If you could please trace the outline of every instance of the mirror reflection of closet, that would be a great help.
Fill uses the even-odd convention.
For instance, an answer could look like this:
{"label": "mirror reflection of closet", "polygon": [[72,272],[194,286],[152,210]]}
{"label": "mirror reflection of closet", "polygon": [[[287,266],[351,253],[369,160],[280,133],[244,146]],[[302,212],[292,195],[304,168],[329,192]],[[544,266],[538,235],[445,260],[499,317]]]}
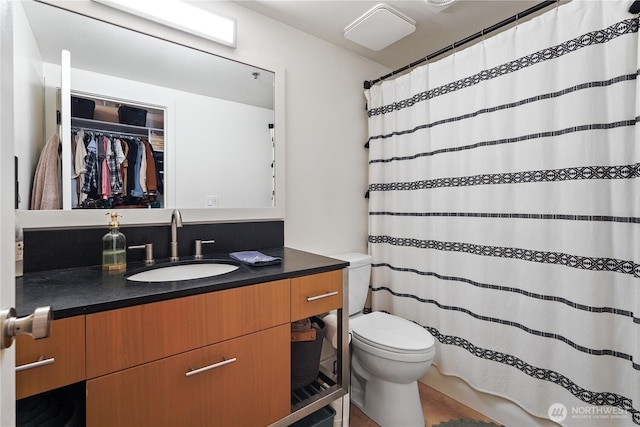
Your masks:
{"label": "mirror reflection of closet", "polygon": [[[72,91],[73,83],[84,80],[93,82],[97,79],[83,70],[75,70],[72,74],[71,53],[65,49],[61,53],[61,66],[45,72],[45,80],[55,80],[59,72],[60,87],[55,90],[55,111],[45,111],[45,127],[49,129],[49,141],[42,151],[35,173],[31,197],[31,209],[108,209],[161,208],[165,206],[164,195],[165,108],[140,101],[123,100],[95,93]],[[104,83],[90,85],[115,93],[128,93],[134,96],[139,93],[126,89],[132,82],[103,75]],[[52,158],[56,153],[53,148],[48,149],[49,143],[55,144],[58,139],[58,151],[59,157],[57,168]],[[51,85],[44,96],[53,96]],[[61,185],[53,185],[56,180]]]}
{"label": "mirror reflection of closet", "polygon": [[[72,179],[71,209],[82,209],[162,208],[164,188],[164,109],[153,106],[112,99],[98,95],[71,92],[71,133]],[[80,168],[86,172],[79,174],[75,172]],[[104,183],[103,177],[110,178]]]}

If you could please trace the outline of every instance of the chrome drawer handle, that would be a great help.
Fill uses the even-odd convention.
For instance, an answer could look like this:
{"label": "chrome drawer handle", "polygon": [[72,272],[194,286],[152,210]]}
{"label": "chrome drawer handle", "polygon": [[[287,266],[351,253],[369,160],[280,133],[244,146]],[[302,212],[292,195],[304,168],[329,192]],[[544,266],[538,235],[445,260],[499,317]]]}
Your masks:
{"label": "chrome drawer handle", "polygon": [[15,372],[18,372],[52,364],[55,362],[55,358],[51,358],[45,359],[42,355],[39,360],[35,362],[30,363],[18,366],[15,367]]}
{"label": "chrome drawer handle", "polygon": [[188,377],[194,375],[213,369],[232,363],[236,362],[237,358],[225,359],[223,357],[223,361],[207,366],[197,369],[192,369],[184,374]]}
{"label": "chrome drawer handle", "polygon": [[315,296],[308,297],[305,299],[309,302],[317,300],[324,298],[330,297],[338,294],[340,292],[336,291],[332,291],[334,292],[329,292],[324,294]]}

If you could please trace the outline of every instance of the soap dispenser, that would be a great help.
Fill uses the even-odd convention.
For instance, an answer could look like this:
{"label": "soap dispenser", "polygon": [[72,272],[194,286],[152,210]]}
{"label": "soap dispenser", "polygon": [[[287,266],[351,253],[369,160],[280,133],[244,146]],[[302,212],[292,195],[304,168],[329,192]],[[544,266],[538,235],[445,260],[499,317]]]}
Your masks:
{"label": "soap dispenser", "polygon": [[118,216],[122,216],[115,212],[106,215],[111,215],[111,219],[109,223],[109,231],[102,239],[102,269],[109,271],[117,271],[126,269],[126,238],[119,230]]}

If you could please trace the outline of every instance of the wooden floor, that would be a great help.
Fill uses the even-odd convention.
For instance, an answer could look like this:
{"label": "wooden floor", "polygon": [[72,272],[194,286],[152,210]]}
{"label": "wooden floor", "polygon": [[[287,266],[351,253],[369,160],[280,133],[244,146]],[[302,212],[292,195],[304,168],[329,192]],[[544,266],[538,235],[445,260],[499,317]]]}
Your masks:
{"label": "wooden floor", "polygon": [[[488,422],[492,422],[491,419],[485,416],[424,384],[418,382],[424,417],[426,427],[431,427],[445,421],[462,418]],[[352,404],[350,407],[350,427],[380,427]]]}

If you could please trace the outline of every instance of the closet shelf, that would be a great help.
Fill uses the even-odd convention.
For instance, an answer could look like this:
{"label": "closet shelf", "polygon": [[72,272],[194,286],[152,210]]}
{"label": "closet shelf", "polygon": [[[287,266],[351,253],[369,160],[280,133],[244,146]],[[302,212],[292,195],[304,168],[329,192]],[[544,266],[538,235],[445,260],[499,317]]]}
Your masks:
{"label": "closet shelf", "polygon": [[105,121],[91,119],[72,117],[71,120],[71,126],[84,128],[88,130],[103,131],[120,132],[149,137],[150,133],[162,136],[164,134],[164,130],[159,128],[154,128],[123,124]]}

